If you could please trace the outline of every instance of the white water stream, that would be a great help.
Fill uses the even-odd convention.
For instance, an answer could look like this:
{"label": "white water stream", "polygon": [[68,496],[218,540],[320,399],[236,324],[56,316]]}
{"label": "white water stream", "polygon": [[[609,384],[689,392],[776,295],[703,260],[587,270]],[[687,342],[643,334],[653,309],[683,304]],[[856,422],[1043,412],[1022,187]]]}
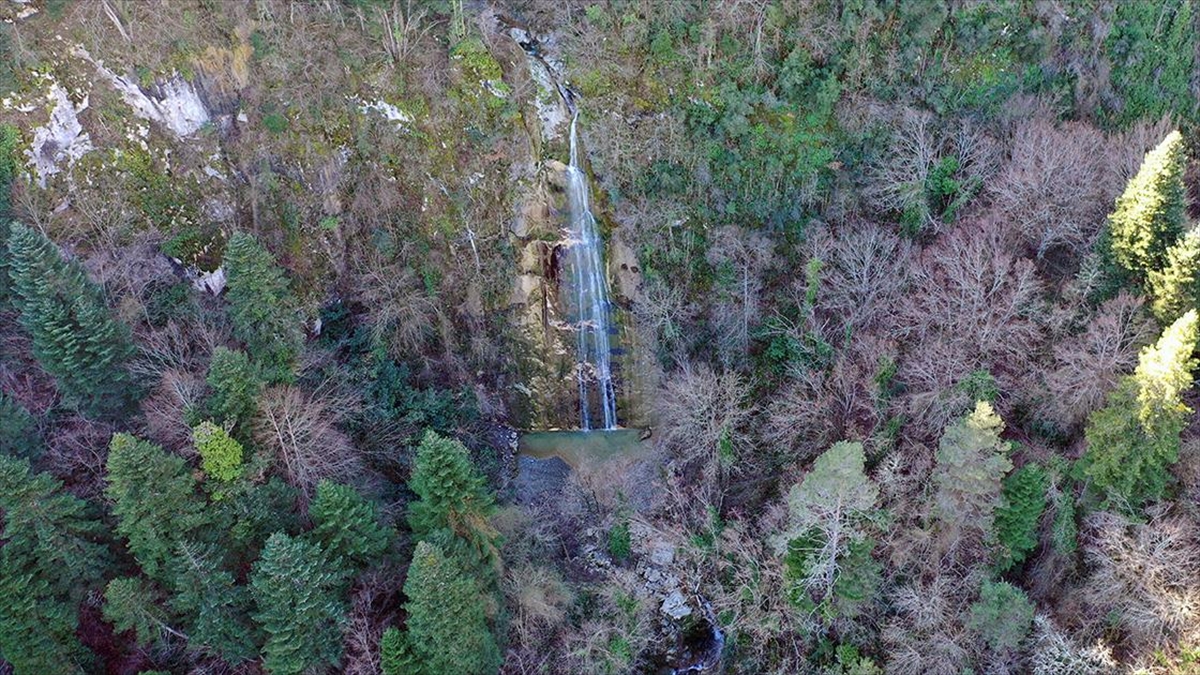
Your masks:
{"label": "white water stream", "polygon": [[603,260],[603,243],[599,236],[595,219],[591,211],[587,175],[578,161],[577,113],[570,124],[570,162],[567,168],[567,188],[570,208],[569,245],[569,262],[576,315],[581,429],[615,429],[617,425],[615,392],[611,370],[610,319],[611,311],[607,276]]}

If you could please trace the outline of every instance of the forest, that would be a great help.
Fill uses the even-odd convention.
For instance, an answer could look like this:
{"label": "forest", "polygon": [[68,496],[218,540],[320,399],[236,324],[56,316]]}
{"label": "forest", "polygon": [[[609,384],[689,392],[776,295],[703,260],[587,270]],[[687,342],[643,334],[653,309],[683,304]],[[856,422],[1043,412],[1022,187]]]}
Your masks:
{"label": "forest", "polygon": [[1196,674],[1200,669],[1200,396],[1193,386],[1200,335],[1200,5],[1188,0],[13,0],[0,4],[0,675],[688,675]]}

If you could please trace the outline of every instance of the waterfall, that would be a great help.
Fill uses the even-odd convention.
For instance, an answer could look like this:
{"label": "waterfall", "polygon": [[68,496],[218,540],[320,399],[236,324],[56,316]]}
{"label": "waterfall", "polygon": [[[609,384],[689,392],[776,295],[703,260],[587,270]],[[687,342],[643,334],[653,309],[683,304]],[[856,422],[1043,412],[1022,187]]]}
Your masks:
{"label": "waterfall", "polygon": [[602,254],[602,244],[590,206],[587,175],[579,163],[576,125],[579,113],[575,113],[570,124],[570,162],[567,168],[567,188],[570,208],[569,255],[577,321],[578,380],[582,430],[594,429],[591,410],[593,397],[600,407],[601,429],[615,429],[617,424],[615,391],[611,374],[610,309],[608,282]]}

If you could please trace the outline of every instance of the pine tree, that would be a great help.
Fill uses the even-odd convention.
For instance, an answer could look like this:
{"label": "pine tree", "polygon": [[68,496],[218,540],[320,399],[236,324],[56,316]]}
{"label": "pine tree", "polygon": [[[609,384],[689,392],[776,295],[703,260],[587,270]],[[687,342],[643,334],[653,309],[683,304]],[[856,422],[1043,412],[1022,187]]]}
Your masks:
{"label": "pine tree", "polygon": [[1151,271],[1163,269],[1168,251],[1182,233],[1184,221],[1185,192],[1182,178],[1185,164],[1182,135],[1175,130],[1146,155],[1138,172],[1117,200],[1115,209],[1108,219],[1108,232],[1112,259],[1127,272],[1139,279],[1144,279]]}
{"label": "pine tree", "polygon": [[220,346],[214,350],[207,377],[207,383],[214,390],[207,403],[208,410],[220,424],[233,424],[235,428],[244,428],[253,417],[257,410],[257,400],[262,388],[262,383],[253,365],[245,352]]}
{"label": "pine tree", "polygon": [[220,482],[228,482],[237,478],[242,472],[243,447],[222,428],[206,420],[193,428],[193,441],[202,461],[202,467],[207,475]]}
{"label": "pine tree", "polygon": [[991,532],[994,512],[1001,502],[1002,478],[1013,467],[1007,456],[1009,444],[999,438],[1005,424],[986,401],[978,401],[974,411],[963,419],[947,427],[939,442],[933,479],[936,490],[935,513],[953,538],[970,529],[983,533]]}
{"label": "pine tree", "polygon": [[456,535],[469,543],[486,558],[494,557],[495,533],[487,518],[495,511],[493,499],[486,489],[484,478],[472,463],[466,448],[459,441],[444,438],[431,431],[427,431],[418,447],[409,487],[420,498],[410,505],[409,522],[415,535],[420,538],[449,533]]}
{"label": "pine tree", "polygon": [[418,672],[422,675],[484,675],[497,672],[500,664],[500,651],[487,625],[486,599],[473,576],[452,556],[448,556],[437,546],[428,542],[419,542],[416,548],[404,587],[407,598],[407,647],[420,667]]}
{"label": "pine tree", "polygon": [[77,263],[64,261],[56,247],[41,232],[13,223],[8,244],[15,305],[19,310],[21,323],[32,336],[34,354],[45,370],[55,377],[60,391],[68,401],[90,415],[102,417],[115,417],[128,409],[135,397],[135,387],[126,365],[134,350],[127,327],[113,319],[97,286],[90,281]]}
{"label": "pine tree", "polygon": [[41,450],[41,445],[37,435],[35,421],[28,411],[6,393],[0,392],[0,455],[7,455],[34,460]]}
{"label": "pine tree", "polygon": [[1164,267],[1160,270],[1151,270],[1148,274],[1148,281],[1153,299],[1151,307],[1156,317],[1165,324],[1171,322],[1190,309],[1194,309],[1200,306],[1200,237],[1200,228],[1193,228],[1168,250]]}
{"label": "pine tree", "polygon": [[1003,502],[996,512],[995,525],[996,537],[1000,546],[998,565],[999,571],[1005,571],[1023,562],[1028,554],[1036,547],[1038,523],[1046,506],[1046,495],[1050,482],[1049,474],[1037,464],[1027,464],[1006,477],[1003,484]]}
{"label": "pine tree", "polygon": [[87,653],[76,637],[78,603],[100,576],[107,560],[105,547],[98,543],[102,530],[100,523],[89,516],[86,502],[61,491],[61,483],[45,474],[34,474],[25,460],[0,455],[0,510],[4,517],[4,527],[0,535],[0,622],[0,656],[13,666],[17,675],[80,672]]}
{"label": "pine tree", "polygon": [[967,626],[993,651],[1002,654],[1013,652],[1019,647],[1032,628],[1035,607],[1021,589],[1002,581],[983,581],[979,599],[972,605]]}
{"label": "pine tree", "polygon": [[345,608],[341,596],[345,590],[347,573],[331,562],[318,545],[278,532],[269,538],[258,562],[254,564],[251,584],[258,611],[253,617],[268,635],[262,651],[264,668],[273,675],[290,675],[337,664],[342,654],[341,630],[345,621]]}
{"label": "pine tree", "polygon": [[315,497],[309,508],[309,514],[315,525],[310,534],[316,541],[320,542],[335,560],[343,560],[355,567],[365,567],[384,553],[391,545],[391,531],[380,523],[378,511],[374,503],[365,499],[353,488],[328,481],[323,481],[318,484]]}
{"label": "pine tree", "polygon": [[196,495],[195,480],[183,458],[167,453],[157,446],[120,432],[111,439],[107,467],[107,495],[113,502],[112,510],[117,519],[116,532],[127,538],[129,549],[149,578],[163,583],[167,580],[165,565],[174,554],[178,542],[190,532],[204,524],[203,502]]}
{"label": "pine tree", "polygon": [[246,344],[249,352],[257,363],[263,376],[270,382],[292,381],[294,374],[295,360],[300,350],[303,340],[299,319],[294,310],[295,303],[284,274],[270,253],[251,235],[238,232],[230,238],[225,251],[224,264],[228,278],[227,295],[230,316],[235,335]]}
{"label": "pine tree", "polygon": [[177,545],[177,555],[170,561],[170,573],[173,592],[169,602],[171,608],[181,616],[192,647],[204,647],[216,652],[228,663],[237,663],[253,659],[257,652],[256,643],[257,632],[249,620],[251,601],[249,590],[245,587],[236,585],[232,574],[220,566],[221,552],[217,547],[184,540]]}
{"label": "pine tree", "polygon": [[804,608],[810,600],[818,602],[826,600],[839,577],[841,565],[851,544],[863,541],[866,535],[861,523],[872,512],[880,490],[864,475],[865,457],[862,443],[837,442],[817,458],[799,485],[793,486],[787,498],[790,516],[788,529],[776,540],[778,550],[787,550],[789,574],[803,587],[803,593],[795,592],[792,598]]}
{"label": "pine tree", "polygon": [[1109,502],[1134,508],[1162,496],[1170,477],[1169,469],[1178,459],[1181,434],[1191,411],[1182,403],[1182,395],[1193,384],[1192,371],[1197,364],[1193,356],[1197,340],[1197,310],[1190,310],[1168,327],[1156,343],[1143,349],[1135,373],[1123,379],[1108,396],[1106,405],[1089,417],[1085,432],[1088,448],[1083,460],[1085,473]]}

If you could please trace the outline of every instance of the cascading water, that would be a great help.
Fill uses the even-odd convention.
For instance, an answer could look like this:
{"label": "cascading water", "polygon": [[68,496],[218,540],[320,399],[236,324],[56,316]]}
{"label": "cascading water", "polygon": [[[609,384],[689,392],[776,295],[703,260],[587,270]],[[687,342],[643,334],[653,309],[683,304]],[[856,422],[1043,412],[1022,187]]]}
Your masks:
{"label": "cascading water", "polygon": [[[569,254],[577,323],[578,379],[582,430],[615,429],[617,425],[615,391],[611,372],[610,311],[608,280],[603,263],[602,244],[590,206],[587,176],[579,163],[576,127],[578,116],[575,112],[570,125],[570,162],[567,168],[567,189],[570,209]],[[593,426],[592,411],[593,400],[600,407],[599,427]]]}

